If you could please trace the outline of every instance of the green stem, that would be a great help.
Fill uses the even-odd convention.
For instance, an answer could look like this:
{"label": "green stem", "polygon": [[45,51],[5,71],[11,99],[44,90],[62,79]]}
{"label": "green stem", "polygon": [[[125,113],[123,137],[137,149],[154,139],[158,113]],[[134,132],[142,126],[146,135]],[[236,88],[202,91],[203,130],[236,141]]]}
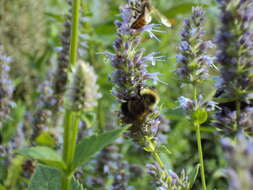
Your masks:
{"label": "green stem", "polygon": [[68,188],[70,188],[72,173],[73,173],[72,164],[74,159],[76,148],[76,143],[78,131],[79,117],[78,113],[70,111],[71,110],[66,110],[65,114],[64,123],[64,140],[63,155],[63,159],[67,166],[67,168],[64,172],[62,179],[62,190],[71,190]]}
{"label": "green stem", "polygon": [[66,163],[68,158],[69,146],[70,142],[69,141],[69,137],[71,122],[71,112],[67,110],[66,109],[64,120],[64,140],[63,145],[64,143],[63,148],[63,159]]}
{"label": "green stem", "polygon": [[163,162],[160,157],[159,153],[156,150],[156,148],[154,144],[151,139],[149,139],[145,137],[145,142],[147,142],[148,147],[147,147],[149,151],[150,151],[153,158],[159,165],[163,170],[162,176],[166,178],[167,181],[169,178],[169,174],[165,168],[165,166]]}
{"label": "green stem", "polygon": [[67,110],[66,110],[64,122],[64,143],[63,154],[63,158],[68,167],[67,169],[68,173],[70,173],[72,172],[72,168],[71,168],[75,153],[77,136],[78,132],[79,117],[77,113]]}
{"label": "green stem", "polygon": [[104,124],[103,126],[104,122],[104,119],[102,103],[103,101],[100,100],[102,99],[98,100],[97,113],[96,112],[97,116],[97,123],[99,132],[102,133],[104,130]]}
{"label": "green stem", "polygon": [[205,172],[204,166],[203,155],[202,149],[201,140],[200,125],[199,124],[195,124],[196,130],[196,135],[198,148],[199,158],[201,170],[201,176],[202,186],[202,190],[206,190]]}
{"label": "green stem", "polygon": [[72,19],[71,36],[70,53],[70,61],[71,65],[75,65],[77,61],[77,57],[78,39],[78,33],[79,16],[80,4],[80,0],[73,0],[72,7]]}
{"label": "green stem", "polygon": [[[196,132],[196,136],[198,149],[199,159],[201,171],[202,190],[206,190],[205,172],[204,165],[203,154],[201,141],[200,124],[197,122],[195,122],[194,125],[196,129],[195,128]],[[196,110],[198,109],[197,94],[198,94],[196,85],[198,84],[194,84],[194,96],[193,94],[195,103],[196,104],[195,109]]]}
{"label": "green stem", "polygon": [[71,177],[69,177],[69,176],[64,174],[62,177],[62,181],[61,185],[62,185],[61,189],[64,190],[70,190],[71,188]]}
{"label": "green stem", "polygon": [[157,153],[154,145],[153,142],[149,141],[149,147],[148,147],[151,151],[152,157],[157,161],[161,168],[164,168],[164,164],[161,159],[158,153]]}
{"label": "green stem", "polygon": [[[72,165],[74,158],[76,147],[76,142],[78,131],[79,118],[78,113],[73,112],[69,110],[66,110],[64,120],[64,139],[63,156],[62,154],[63,159],[67,166],[67,169],[64,171],[61,183],[61,189],[64,190],[70,190],[71,188],[71,180],[73,171],[72,166]],[[78,35],[79,31],[78,30],[79,20],[80,0],[73,0],[72,5],[72,20],[71,33],[70,54],[70,65],[75,65],[77,61],[78,51],[77,53],[78,43]]]}
{"label": "green stem", "polygon": [[240,120],[241,104],[240,100],[237,98],[236,105],[236,129],[234,130],[238,130],[238,129],[240,125],[239,124]]}

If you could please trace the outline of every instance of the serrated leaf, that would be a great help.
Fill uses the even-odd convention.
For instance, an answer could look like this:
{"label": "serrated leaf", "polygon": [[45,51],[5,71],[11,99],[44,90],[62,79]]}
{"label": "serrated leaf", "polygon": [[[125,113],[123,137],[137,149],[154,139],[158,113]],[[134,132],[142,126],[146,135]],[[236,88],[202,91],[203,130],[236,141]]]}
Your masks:
{"label": "serrated leaf", "polygon": [[207,111],[204,109],[200,108],[196,110],[193,114],[194,122],[199,123],[197,124],[201,124],[207,121],[208,115]]}
{"label": "serrated leaf", "polygon": [[61,175],[60,171],[54,168],[49,167],[44,165],[39,164],[36,169],[34,174],[31,180],[31,182],[28,188],[28,190],[59,190],[60,188]]}
{"label": "serrated leaf", "polygon": [[200,164],[197,164],[195,168],[192,169],[189,173],[189,178],[190,186],[190,190],[192,188],[195,182],[198,175],[199,170],[200,166]]}
{"label": "serrated leaf", "polygon": [[91,156],[93,155],[106,146],[110,144],[120,136],[125,130],[125,128],[120,129],[111,131],[98,135],[94,135],[86,138],[81,141],[77,146],[72,169],[74,170],[75,169],[90,160]]}
{"label": "serrated leaf", "polygon": [[82,183],[81,185],[78,180],[74,178],[73,177],[72,184],[72,188],[71,186],[72,190],[84,190],[83,185],[82,187]]}
{"label": "serrated leaf", "polygon": [[66,166],[62,159],[60,155],[56,153],[53,149],[49,148],[50,147],[36,146],[38,147],[25,148],[17,150],[17,153],[27,157],[35,159],[50,166],[62,169],[66,169]]}

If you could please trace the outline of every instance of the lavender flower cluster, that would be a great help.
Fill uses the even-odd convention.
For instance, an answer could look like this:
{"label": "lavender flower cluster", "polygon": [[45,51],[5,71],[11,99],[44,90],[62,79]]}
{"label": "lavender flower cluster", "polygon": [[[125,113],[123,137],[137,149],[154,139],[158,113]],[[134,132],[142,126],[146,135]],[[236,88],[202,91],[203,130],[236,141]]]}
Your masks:
{"label": "lavender flower cluster", "polygon": [[10,117],[9,115],[12,108],[15,107],[15,103],[12,99],[12,98],[14,87],[9,75],[10,68],[9,65],[10,61],[11,63],[11,58],[5,55],[4,52],[3,46],[0,43],[0,130],[2,126],[4,121],[10,119]]}
{"label": "lavender flower cluster", "polygon": [[221,11],[220,19],[221,25],[216,41],[218,48],[217,58],[217,62],[221,65],[221,84],[220,88],[226,87],[222,93],[222,97],[232,97],[239,98],[245,102],[250,95],[249,92],[253,89],[251,81],[253,77],[248,74],[252,72],[253,42],[253,35],[252,28],[253,10],[252,1],[248,0],[235,1],[229,0],[219,0],[219,7]]}
{"label": "lavender flower cluster", "polygon": [[74,69],[72,78],[72,82],[70,82],[69,89],[67,93],[67,94],[71,108],[71,110],[80,111],[89,110],[96,106],[97,105],[97,101],[101,96],[101,95],[98,91],[98,85],[96,84],[97,78],[97,76],[92,66],[82,61],[79,61]]}
{"label": "lavender flower cluster", "polygon": [[[159,57],[155,57],[155,52],[145,56],[145,50],[139,47],[141,40],[140,35],[145,32],[152,32],[153,25],[152,24],[144,26],[139,29],[134,29],[130,27],[135,20],[137,14],[141,14],[137,10],[141,1],[129,1],[127,5],[121,7],[121,13],[122,21],[116,21],[115,23],[117,27],[117,38],[114,43],[113,48],[114,46],[115,53],[107,53],[112,63],[112,65],[115,69],[111,77],[111,79],[114,84],[113,95],[116,96],[121,105],[120,117],[123,124],[131,124],[130,135],[133,138],[139,140],[144,136],[142,135],[155,136],[159,123],[158,114],[152,110],[148,110],[143,103],[141,92],[143,89],[147,88],[146,81],[149,79],[157,77],[157,73],[147,73],[147,62],[155,63]],[[137,106],[136,108],[132,108],[132,106]],[[137,111],[132,111],[132,110],[140,109]]]}
{"label": "lavender flower cluster", "polygon": [[148,172],[153,178],[154,179],[153,184],[155,185],[156,189],[157,190],[188,190],[190,189],[190,185],[188,177],[183,169],[183,171],[182,171],[180,176],[179,176],[175,173],[172,171],[167,172],[157,164],[147,164]]}
{"label": "lavender flower cluster", "polygon": [[95,161],[96,164],[95,169],[96,175],[91,177],[88,177],[86,184],[90,187],[103,187],[109,184],[110,184],[110,190],[128,190],[132,189],[131,185],[129,185],[131,179],[141,178],[144,172],[144,168],[141,165],[129,163],[128,161],[124,160],[123,156],[120,152],[119,143],[125,142],[123,141],[117,141],[117,142],[103,149],[97,157]]}
{"label": "lavender flower cluster", "polygon": [[223,128],[229,133],[235,133],[243,128],[252,131],[252,108],[253,104],[252,100],[253,94],[252,71],[253,73],[253,34],[252,30],[253,20],[253,4],[251,0],[231,1],[233,0],[218,0],[219,6],[221,12],[220,19],[221,25],[216,40],[218,49],[217,58],[217,62],[220,64],[221,76],[218,81],[218,90],[217,97],[223,99],[223,103],[220,104],[221,110],[216,116],[217,121],[216,126]]}
{"label": "lavender flower cluster", "polygon": [[[53,87],[54,95],[55,95],[58,102],[58,105],[62,105],[62,99],[66,90],[67,86],[68,76],[67,72],[69,63],[69,54],[70,44],[71,30],[71,26],[72,12],[71,14],[72,9],[69,9],[69,11],[67,15],[66,16],[66,20],[64,24],[64,29],[61,36],[61,42],[62,46],[58,57],[58,63],[56,71],[54,80],[53,81]],[[68,4],[71,5],[71,1],[68,1]],[[58,107],[57,105],[56,109]]]}
{"label": "lavender flower cluster", "polygon": [[[66,20],[64,23],[64,29],[61,35],[61,39],[62,46],[58,57],[58,61],[56,71],[52,67],[48,74],[47,79],[38,87],[37,91],[40,95],[38,98],[36,108],[31,121],[33,127],[33,131],[31,139],[34,140],[44,131],[48,130],[52,121],[53,113],[57,114],[62,109],[64,93],[65,93],[67,87],[68,77],[67,71],[69,63],[69,50],[70,46],[71,26],[71,17],[72,19],[71,8],[66,16]],[[71,1],[68,1],[68,4],[71,5]],[[54,120],[58,120],[55,117]]]}
{"label": "lavender flower cluster", "polygon": [[202,8],[198,7],[194,7],[192,10],[192,15],[190,19],[185,19],[181,36],[181,41],[178,47],[179,51],[176,58],[177,58],[178,67],[177,72],[179,76],[183,81],[187,83],[196,84],[202,80],[208,78],[208,71],[210,67],[214,67],[214,57],[208,55],[208,50],[214,47],[213,43],[210,41],[205,41],[204,38],[205,31],[204,30],[204,12]]}
{"label": "lavender flower cluster", "polygon": [[[94,107],[97,103],[97,99],[101,97],[101,95],[98,91],[98,87],[96,84],[97,76],[92,66],[79,60],[77,67],[73,69],[73,73],[70,77],[68,74],[69,64],[69,53],[70,45],[71,29],[72,9],[70,8],[67,15],[64,24],[64,29],[62,33],[60,38],[62,46],[60,49],[56,70],[49,71],[47,78],[38,88],[38,93],[40,94],[32,122],[33,126],[33,132],[32,139],[35,139],[43,131],[48,130],[54,119],[57,122],[59,116],[59,112],[63,111],[64,99],[64,95],[67,93],[68,104],[72,104],[70,109],[77,111],[84,110],[88,110]],[[81,57],[85,57],[87,45],[84,40],[87,40],[88,36],[84,34],[81,34],[80,37],[82,40],[80,44],[79,52]],[[72,0],[67,1],[71,7]],[[85,18],[82,18],[81,22],[86,22]],[[68,85],[69,78],[71,83],[72,84]]]}
{"label": "lavender flower cluster", "polygon": [[252,175],[253,165],[252,161],[253,159],[253,142],[251,138],[246,136],[243,134],[239,134],[235,140],[235,141],[230,140],[232,139],[226,138],[222,139],[221,143],[225,152],[226,158],[229,164],[228,167],[227,172],[229,184],[229,190],[249,190],[253,189],[253,173]]}
{"label": "lavender flower cluster", "polygon": [[[181,35],[181,40],[178,49],[179,51],[176,58],[178,64],[177,73],[182,82],[183,85],[188,84],[193,87],[192,92],[192,97],[190,98],[182,96],[178,98],[179,107],[189,112],[196,110],[199,107],[205,108],[208,112],[216,109],[216,102],[210,100],[206,100],[204,96],[201,94],[201,90],[203,87],[203,82],[209,78],[209,72],[210,68],[216,68],[214,64],[215,58],[208,52],[216,46],[210,41],[205,40],[205,32],[204,27],[205,15],[204,10],[200,7],[192,7],[192,15],[189,19],[185,19]],[[198,94],[195,93],[198,89]]]}
{"label": "lavender flower cluster", "polygon": [[38,98],[35,112],[33,114],[32,120],[33,132],[31,138],[33,140],[35,140],[43,131],[47,131],[50,125],[50,124],[52,117],[52,108],[55,106],[56,102],[55,98],[53,98],[52,81],[52,77],[53,77],[52,73],[49,73],[48,75],[48,79],[44,81],[44,82],[40,84],[37,91],[40,95]]}

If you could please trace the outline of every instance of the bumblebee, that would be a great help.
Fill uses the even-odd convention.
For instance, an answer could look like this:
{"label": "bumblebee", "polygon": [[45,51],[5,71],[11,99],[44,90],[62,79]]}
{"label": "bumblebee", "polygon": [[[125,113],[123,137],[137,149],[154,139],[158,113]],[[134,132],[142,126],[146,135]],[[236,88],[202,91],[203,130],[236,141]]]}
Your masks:
{"label": "bumblebee", "polygon": [[140,14],[136,17],[136,19],[131,26],[132,29],[139,29],[148,24],[152,21],[152,17],[151,14],[154,13],[159,17],[162,23],[163,24],[167,27],[171,27],[171,24],[169,20],[159,12],[156,8],[151,5],[150,0],[142,0],[141,3],[140,10],[133,8],[135,10]]}
{"label": "bumblebee", "polygon": [[152,112],[154,108],[158,103],[160,98],[156,91],[150,88],[145,88],[141,90],[140,90],[137,96],[121,104],[121,112],[123,115],[123,121],[129,124],[137,125],[141,124],[150,113],[152,113]]}

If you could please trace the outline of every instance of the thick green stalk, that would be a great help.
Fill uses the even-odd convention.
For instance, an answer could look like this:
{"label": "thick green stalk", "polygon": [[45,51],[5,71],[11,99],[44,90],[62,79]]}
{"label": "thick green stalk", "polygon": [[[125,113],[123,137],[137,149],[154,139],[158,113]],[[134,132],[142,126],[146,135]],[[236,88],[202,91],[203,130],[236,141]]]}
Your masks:
{"label": "thick green stalk", "polygon": [[75,65],[77,61],[77,57],[78,39],[79,32],[78,31],[79,19],[80,1],[81,0],[73,0],[72,7],[72,19],[71,36],[70,53],[70,61],[71,65]]}
{"label": "thick green stalk", "polygon": [[62,184],[61,190],[70,190],[71,188],[71,177],[67,175],[64,174],[62,177],[62,182],[61,186]]}
{"label": "thick green stalk", "polygon": [[73,173],[72,164],[73,162],[76,149],[76,143],[78,131],[79,117],[78,113],[70,111],[71,110],[66,110],[65,114],[64,123],[64,140],[63,155],[63,159],[67,166],[67,168],[63,175],[62,180],[62,190],[69,190],[71,181],[72,173]]}
{"label": "thick green stalk", "polygon": [[71,118],[72,116],[70,111],[66,110],[64,120],[64,138],[63,153],[63,159],[66,163],[68,158],[69,146],[70,142],[69,141],[69,135],[71,128],[70,130],[71,122],[72,118]]}
{"label": "thick green stalk", "polygon": [[[79,116],[75,113],[69,110],[66,110],[65,114],[64,123],[64,140],[63,155],[63,159],[65,162],[67,166],[67,168],[62,177],[61,185],[61,189],[64,190],[70,190],[71,188],[71,180],[73,171],[72,170],[72,165],[75,153],[76,147],[76,141],[78,132]],[[78,40],[79,34],[78,30],[79,20],[80,0],[73,0],[72,5],[72,20],[71,33],[70,54],[70,65],[75,65],[77,62],[77,58],[78,54],[77,50],[78,46]]]}
{"label": "thick green stalk", "polygon": [[71,128],[71,132],[69,136],[69,146],[67,159],[66,161],[69,168],[69,172],[72,172],[72,165],[74,158],[76,147],[77,141],[78,129],[79,121],[79,117],[78,113],[72,112],[72,119]]}
{"label": "thick green stalk", "polygon": [[66,110],[64,124],[64,145],[63,154],[63,158],[66,163],[68,167],[69,172],[71,172],[71,168],[72,162],[73,161],[76,147],[76,142],[78,131],[79,118],[78,113],[73,112],[68,110]]}

